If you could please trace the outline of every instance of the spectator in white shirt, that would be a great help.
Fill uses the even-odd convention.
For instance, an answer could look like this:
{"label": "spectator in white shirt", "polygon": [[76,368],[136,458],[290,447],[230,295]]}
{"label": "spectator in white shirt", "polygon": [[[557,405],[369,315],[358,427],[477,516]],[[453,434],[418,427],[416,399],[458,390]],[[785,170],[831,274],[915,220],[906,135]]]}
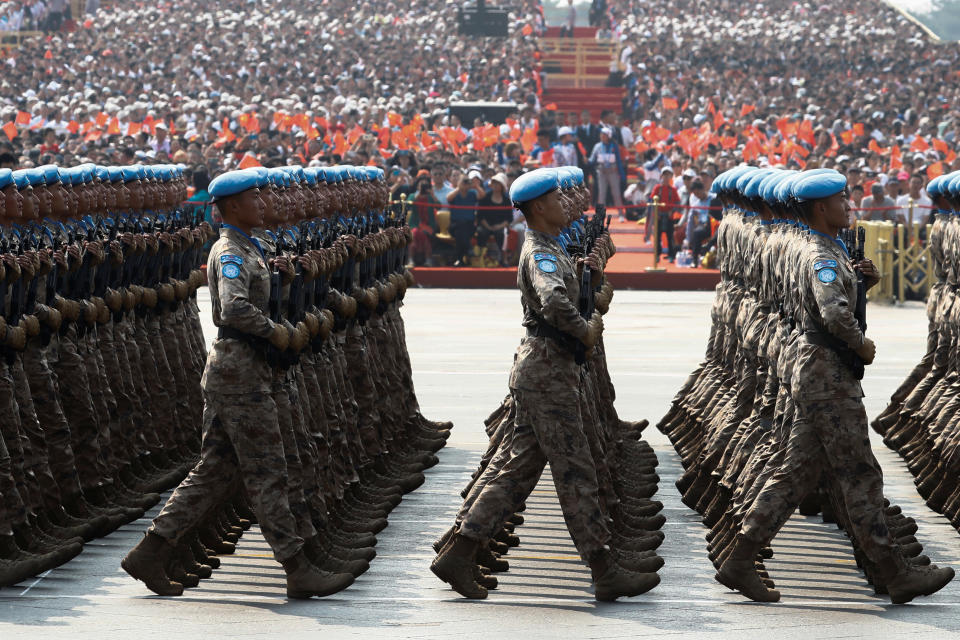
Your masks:
{"label": "spectator in white shirt", "polygon": [[[901,194],[897,200],[897,204],[900,208],[900,212],[903,219],[908,221],[913,224],[926,224],[931,216],[932,208],[932,201],[923,189],[924,180],[922,176],[918,174],[914,174],[909,181],[908,193]],[[911,211],[911,201],[913,206]]]}

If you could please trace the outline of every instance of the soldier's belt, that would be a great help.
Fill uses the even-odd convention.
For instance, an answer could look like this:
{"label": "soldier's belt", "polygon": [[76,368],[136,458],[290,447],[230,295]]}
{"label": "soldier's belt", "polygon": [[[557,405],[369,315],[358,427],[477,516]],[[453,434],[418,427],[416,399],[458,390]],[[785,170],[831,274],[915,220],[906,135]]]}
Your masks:
{"label": "soldier's belt", "polygon": [[253,348],[260,355],[266,357],[267,349],[270,343],[267,339],[244,332],[231,327],[224,326],[218,328],[218,339],[231,339],[244,342]]}
{"label": "soldier's belt", "polygon": [[543,337],[548,338],[554,341],[565,350],[569,351],[572,355],[576,355],[578,346],[581,342],[569,333],[560,330],[548,323],[545,319],[537,317],[535,325],[527,327],[527,337]]}
{"label": "soldier's belt", "polygon": [[847,344],[828,333],[814,330],[805,330],[804,335],[805,339],[811,344],[831,349],[836,353],[841,361],[851,372],[857,380],[862,380],[865,372],[864,362],[857,353],[850,348]]}

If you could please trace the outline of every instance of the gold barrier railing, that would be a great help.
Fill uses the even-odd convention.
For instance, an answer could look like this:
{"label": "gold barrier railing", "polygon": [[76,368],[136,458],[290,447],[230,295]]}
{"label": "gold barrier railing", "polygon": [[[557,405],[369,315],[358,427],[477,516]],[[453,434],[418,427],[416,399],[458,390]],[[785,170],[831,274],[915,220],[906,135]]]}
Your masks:
{"label": "gold barrier railing", "polygon": [[7,49],[19,48],[25,40],[33,38],[42,38],[47,34],[42,31],[11,31],[9,32],[0,32],[0,48]]}
{"label": "gold barrier railing", "polygon": [[[581,39],[561,38],[541,38],[540,47],[544,54],[544,64],[560,64],[567,67],[572,60],[574,72],[549,72],[549,78],[567,81],[575,88],[581,88],[592,86],[591,81],[605,81],[612,69],[619,69],[620,42],[607,41],[586,41]],[[598,67],[604,67],[603,71],[593,71]]]}
{"label": "gold barrier railing", "polygon": [[[910,223],[905,225],[890,222],[858,221],[857,226],[865,230],[864,255],[874,262],[881,276],[881,282],[868,292],[868,300],[875,302],[902,302],[910,298],[919,299],[925,298],[933,283],[934,276],[928,247],[923,239],[929,237],[930,225]],[[913,203],[909,205],[911,222],[913,219]]]}

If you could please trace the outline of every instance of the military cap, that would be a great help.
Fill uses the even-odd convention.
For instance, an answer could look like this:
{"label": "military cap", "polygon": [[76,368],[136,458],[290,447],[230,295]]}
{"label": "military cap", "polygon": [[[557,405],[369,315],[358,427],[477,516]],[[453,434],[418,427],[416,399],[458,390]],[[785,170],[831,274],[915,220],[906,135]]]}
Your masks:
{"label": "military cap", "polygon": [[510,187],[510,199],[516,205],[533,200],[557,189],[559,185],[557,171],[550,168],[539,168],[519,176]]}
{"label": "military cap", "polygon": [[45,185],[45,173],[43,169],[39,168],[33,168],[26,170],[27,179],[30,185],[36,187]]}
{"label": "military cap", "polygon": [[23,189],[31,185],[28,175],[28,170],[22,169],[20,170],[12,171],[12,177],[17,188],[19,189]]}
{"label": "military cap", "polygon": [[317,173],[315,168],[309,167],[303,169],[303,173],[304,181],[309,185],[315,185],[317,182]]}
{"label": "military cap", "polygon": [[96,176],[103,182],[107,182],[111,180],[111,176],[108,167],[98,165],[95,169]]}
{"label": "military cap", "polygon": [[844,175],[834,170],[825,170],[821,172],[804,172],[792,185],[792,194],[798,201],[811,201],[829,197],[841,192],[846,188],[847,180]]}
{"label": "military cap", "polygon": [[752,199],[760,197],[760,186],[765,179],[775,174],[776,169],[760,169],[760,171],[749,174],[749,178],[743,187],[742,192],[745,198]]}
{"label": "military cap", "polygon": [[766,169],[751,167],[748,170],[741,173],[737,176],[735,180],[731,181],[730,190],[738,192],[743,196],[747,186],[754,177],[759,176],[766,176]]}
{"label": "military cap", "polygon": [[108,167],[109,178],[111,182],[119,182],[123,180],[123,172],[122,167],[114,166]]}
{"label": "military cap", "polygon": [[53,185],[61,181],[59,168],[57,165],[47,164],[38,168],[43,172],[44,178],[45,185]]}
{"label": "military cap", "polygon": [[949,178],[941,189],[941,193],[949,194],[951,197],[956,198],[960,193],[960,171],[949,174],[948,178]]}
{"label": "military cap", "polygon": [[0,189],[4,188],[14,183],[13,171],[8,168],[0,169]]}
{"label": "military cap", "polygon": [[747,165],[739,165],[719,175],[718,180],[722,179],[719,192],[730,192],[736,190],[736,182],[739,177],[749,171],[754,170],[757,168]]}
{"label": "military cap", "polygon": [[948,181],[954,174],[952,173],[938,176],[932,179],[926,186],[926,192],[932,199],[940,195],[943,188]]}
{"label": "military cap", "polygon": [[248,170],[239,170],[224,173],[214,178],[210,183],[208,187],[208,192],[214,201],[241,193],[250,189],[257,188],[261,177],[256,172]]}
{"label": "military cap", "polygon": [[777,173],[767,179],[761,187],[761,196],[769,203],[784,202],[780,198],[780,186],[799,173],[794,170],[784,170]]}

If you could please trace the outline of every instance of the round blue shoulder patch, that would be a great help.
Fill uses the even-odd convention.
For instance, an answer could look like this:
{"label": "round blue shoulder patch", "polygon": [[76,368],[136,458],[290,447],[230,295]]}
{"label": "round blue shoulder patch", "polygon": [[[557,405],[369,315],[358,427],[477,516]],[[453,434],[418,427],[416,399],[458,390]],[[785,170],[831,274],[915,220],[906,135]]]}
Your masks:
{"label": "round blue shoulder patch", "polygon": [[234,279],[238,277],[240,273],[240,267],[234,263],[230,262],[222,265],[221,272],[222,276],[228,279]]}
{"label": "round blue shoulder patch", "polygon": [[545,273],[552,273],[556,272],[557,268],[557,264],[550,260],[545,259],[540,261],[536,264],[540,270]]}
{"label": "round blue shoulder patch", "polygon": [[818,280],[824,283],[830,283],[836,280],[837,274],[833,269],[826,268],[819,271],[817,275]]}

